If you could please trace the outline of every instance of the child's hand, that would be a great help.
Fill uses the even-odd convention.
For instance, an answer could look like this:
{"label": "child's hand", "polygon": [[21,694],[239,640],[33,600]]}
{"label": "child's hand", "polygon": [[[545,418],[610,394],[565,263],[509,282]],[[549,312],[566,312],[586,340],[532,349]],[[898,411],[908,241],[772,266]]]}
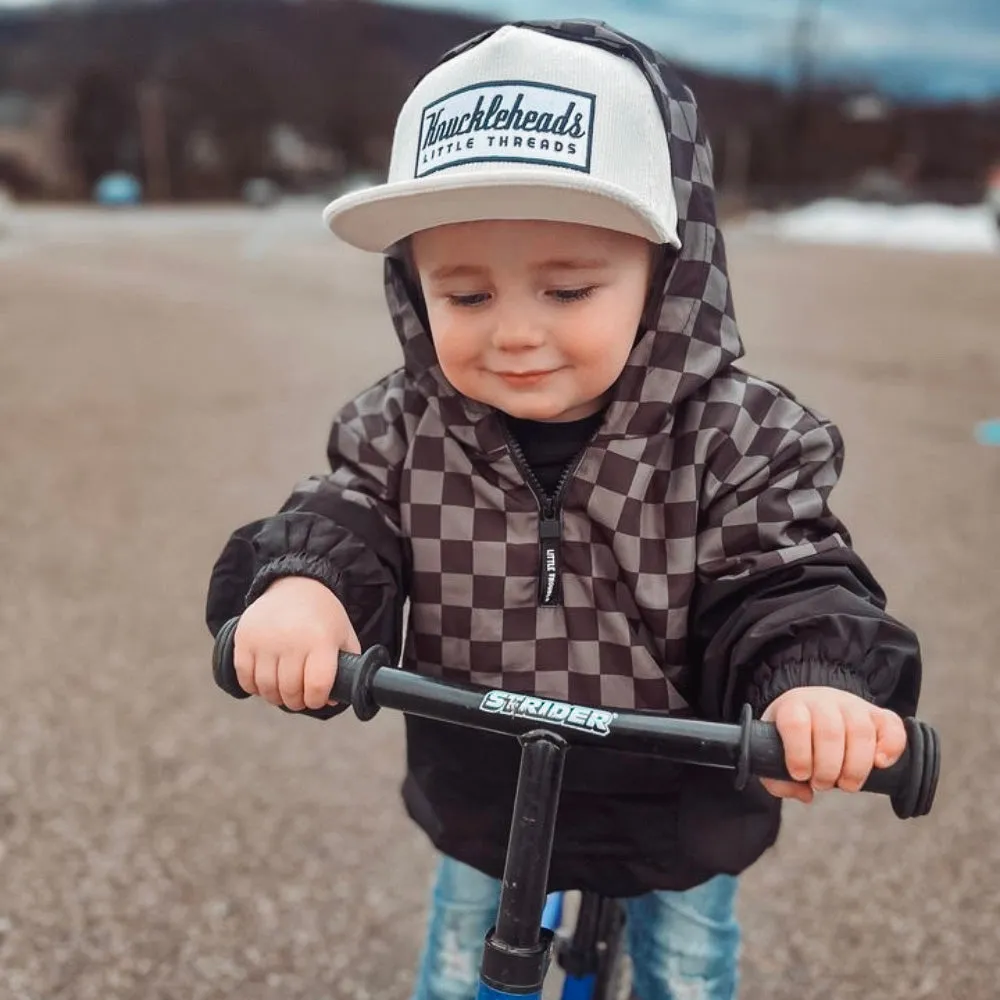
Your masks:
{"label": "child's hand", "polygon": [[234,665],[241,688],[251,694],[257,694],[273,704],[297,711],[322,708],[327,705],[335,676],[339,650],[360,653],[359,643],[343,605],[325,585],[311,579],[300,577],[286,577],[275,582],[243,612],[235,633]]}
{"label": "child's hand", "polygon": [[801,687],[786,692],[769,705],[762,717],[764,721],[775,723],[784,745],[786,767],[795,781],[789,782],[766,779],[761,782],[773,796],[811,802],[815,791],[824,791],[837,787],[855,793],[865,783],[873,767],[883,768],[891,766],[902,754],[906,746],[906,732],[901,718],[891,711],[877,707],[857,696],[837,689],[824,687]]}

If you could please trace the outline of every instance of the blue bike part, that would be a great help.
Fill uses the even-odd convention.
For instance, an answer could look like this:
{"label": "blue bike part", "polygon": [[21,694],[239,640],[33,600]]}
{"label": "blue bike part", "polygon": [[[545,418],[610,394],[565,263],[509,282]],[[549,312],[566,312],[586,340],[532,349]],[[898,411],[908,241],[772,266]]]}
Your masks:
{"label": "blue bike part", "polygon": [[976,438],[979,443],[986,446],[1000,447],[1000,419],[994,419],[981,422],[976,428]]}
{"label": "blue bike part", "polygon": [[547,930],[556,931],[560,928],[562,921],[564,894],[560,892],[550,894],[547,899],[542,915],[541,926]]}
{"label": "blue bike part", "polygon": [[580,977],[566,976],[562,992],[562,1000],[589,1000],[593,995],[596,982],[596,974]]}
{"label": "blue bike part", "polygon": [[530,994],[515,994],[506,992],[502,992],[480,981],[479,989],[477,995],[477,1000],[541,1000],[541,992],[537,992]]}
{"label": "blue bike part", "polygon": [[94,188],[93,194],[96,201],[105,206],[131,206],[140,204],[142,200],[142,186],[138,179],[133,175],[123,171],[119,171],[105,174],[98,180]]}

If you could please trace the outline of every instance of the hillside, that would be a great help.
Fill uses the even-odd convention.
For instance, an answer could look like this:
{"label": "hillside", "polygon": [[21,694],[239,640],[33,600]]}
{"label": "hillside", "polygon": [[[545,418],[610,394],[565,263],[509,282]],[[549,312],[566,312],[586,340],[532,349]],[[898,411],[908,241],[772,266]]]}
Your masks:
{"label": "hillside", "polygon": [[[266,135],[273,126],[285,123],[317,146],[338,150],[349,169],[379,169],[384,165],[395,114],[410,86],[448,48],[489,25],[458,14],[386,5],[365,0],[120,0],[0,13],[0,89],[61,97],[69,105],[75,162],[86,176],[118,164],[142,171],[138,101],[143,89],[154,83],[162,97],[167,153],[176,179],[174,196],[233,193],[245,177],[267,170]],[[891,170],[904,180],[960,200],[974,197],[988,165],[1000,155],[1000,109],[980,107],[892,108],[878,121],[856,122],[845,115],[843,90],[791,96],[772,84],[680,67],[681,74],[697,92],[714,146],[719,177],[762,192],[819,191],[842,188],[871,166]],[[189,164],[192,136],[208,134],[224,151],[214,179]],[[80,144],[107,148],[80,152]]]}

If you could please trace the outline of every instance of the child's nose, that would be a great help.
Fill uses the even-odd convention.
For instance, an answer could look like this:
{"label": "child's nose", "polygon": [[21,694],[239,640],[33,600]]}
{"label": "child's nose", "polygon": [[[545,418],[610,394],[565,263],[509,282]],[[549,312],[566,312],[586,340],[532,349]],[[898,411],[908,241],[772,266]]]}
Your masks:
{"label": "child's nose", "polygon": [[539,324],[526,317],[506,317],[499,320],[494,330],[493,339],[494,347],[500,351],[513,352],[535,349],[545,342],[545,332]]}

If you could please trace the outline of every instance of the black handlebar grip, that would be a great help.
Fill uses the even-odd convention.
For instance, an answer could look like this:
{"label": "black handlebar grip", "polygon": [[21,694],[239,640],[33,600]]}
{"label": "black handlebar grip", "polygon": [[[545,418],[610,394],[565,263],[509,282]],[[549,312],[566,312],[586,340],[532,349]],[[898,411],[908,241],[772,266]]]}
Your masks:
{"label": "black handlebar grip", "polygon": [[341,652],[338,657],[338,667],[330,695],[331,700],[352,705],[353,691],[357,676],[361,666],[363,658],[355,654],[345,652]]}
{"label": "black handlebar grip", "polygon": [[[384,647],[374,646],[361,655],[344,652],[339,653],[338,668],[331,694],[333,700],[351,704],[358,718],[365,721],[373,717],[379,710],[373,696],[372,683],[375,671],[384,666],[391,666],[391,659]],[[212,658],[213,675],[217,685],[233,697],[243,699],[251,697],[239,684],[234,663],[235,633],[239,620],[238,616],[226,621],[216,635]]]}
{"label": "black handlebar grip", "polygon": [[252,697],[239,684],[234,663],[234,636],[239,620],[238,616],[226,621],[216,635],[212,659],[213,674],[216,684],[223,690],[235,698],[242,699]]}
{"label": "black handlebar grip", "polygon": [[[904,720],[907,737],[907,747],[898,761],[889,768],[873,770],[861,790],[889,796],[895,813],[901,819],[923,816],[930,811],[935,795],[940,769],[940,742],[937,732],[930,725],[909,717]],[[749,725],[749,770],[755,777],[791,780],[785,765],[782,741],[774,724],[752,720]]]}
{"label": "black handlebar grip", "polygon": [[379,708],[374,696],[374,678],[377,671],[384,667],[392,667],[392,660],[386,648],[376,645],[359,655],[343,651],[339,653],[337,672],[331,692],[331,700],[352,705],[356,716],[362,721],[368,721],[378,712]]}

